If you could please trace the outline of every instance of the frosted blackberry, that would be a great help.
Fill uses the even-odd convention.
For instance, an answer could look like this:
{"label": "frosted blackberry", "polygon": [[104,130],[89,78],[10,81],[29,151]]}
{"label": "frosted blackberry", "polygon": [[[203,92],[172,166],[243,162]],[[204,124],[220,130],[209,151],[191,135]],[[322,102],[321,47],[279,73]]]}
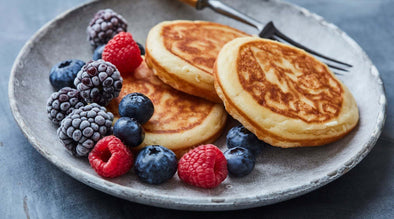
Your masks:
{"label": "frosted blackberry", "polygon": [[119,32],[127,32],[127,21],[120,15],[115,12],[111,9],[103,9],[105,10],[100,10],[96,13],[94,17],[90,22],[87,28],[88,40],[92,46],[96,47],[100,45],[105,44],[111,39]]}
{"label": "frosted blackberry", "polygon": [[57,131],[57,135],[67,149],[75,156],[79,157],[83,156],[87,156],[89,152],[93,149],[94,145],[103,137],[112,134],[112,129],[113,115],[111,112],[107,112],[105,107],[103,107],[97,104],[93,103],[94,104],[87,105],[73,111],[64,119],[62,121],[60,126]]}
{"label": "frosted blackberry", "polygon": [[47,109],[48,117],[53,123],[58,124],[69,114],[75,109],[77,109],[85,105],[85,102],[78,91],[75,89],[68,87],[66,87],[61,89],[57,92],[55,92],[48,98],[47,103]]}
{"label": "frosted blackberry", "polygon": [[86,64],[77,75],[74,81],[74,84],[80,93],[84,100],[88,103],[96,103],[100,105],[105,106],[114,98],[118,96],[120,91],[121,91],[123,80],[119,72],[115,66],[109,62],[100,59],[95,61],[91,61]]}

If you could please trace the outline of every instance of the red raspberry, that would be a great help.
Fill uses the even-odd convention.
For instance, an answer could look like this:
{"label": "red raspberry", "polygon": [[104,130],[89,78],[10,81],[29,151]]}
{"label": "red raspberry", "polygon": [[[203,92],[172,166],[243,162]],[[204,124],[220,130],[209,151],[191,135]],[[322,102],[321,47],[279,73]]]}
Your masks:
{"label": "red raspberry", "polygon": [[198,187],[205,188],[213,188],[217,186],[226,179],[228,171],[227,168],[227,162],[222,152],[215,146],[211,144],[202,145],[190,151],[183,156],[180,160],[178,164],[178,175],[180,179],[187,183]]}
{"label": "red raspberry", "polygon": [[97,173],[99,175],[103,177],[112,178],[120,176],[126,173],[131,169],[133,162],[133,157],[131,151],[122,143],[120,139],[114,136],[106,136],[97,142],[97,143],[93,149],[90,153],[88,157],[90,164]]}
{"label": "red raspberry", "polygon": [[120,72],[123,78],[129,74],[133,73],[136,68],[141,64],[142,60],[139,48],[137,44],[133,39],[131,34],[127,32],[120,32],[112,39],[108,42],[103,51],[102,55],[102,59],[106,61],[110,62],[115,65]]}

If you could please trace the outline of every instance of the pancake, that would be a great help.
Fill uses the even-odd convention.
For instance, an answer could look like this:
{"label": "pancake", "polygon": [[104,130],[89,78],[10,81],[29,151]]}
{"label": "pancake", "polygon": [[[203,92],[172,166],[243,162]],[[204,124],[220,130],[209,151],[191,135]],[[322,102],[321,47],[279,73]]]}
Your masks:
{"label": "pancake", "polygon": [[174,88],[183,92],[215,102],[221,103],[220,99],[217,95],[214,88],[214,81],[212,73],[214,64],[216,57],[223,45],[232,40],[238,37],[248,36],[247,34],[228,26],[206,21],[192,21],[178,20],[176,21],[167,21],[160,23],[151,29],[146,40],[146,61],[148,65],[160,79]]}
{"label": "pancake", "polygon": [[152,117],[143,127],[145,131],[145,139],[138,149],[148,145],[162,145],[172,150],[177,153],[185,151],[194,146],[207,143],[212,143],[221,133],[225,125],[227,115],[222,104],[218,104],[193,96],[184,93],[174,89],[164,83],[156,77],[143,61],[141,65],[136,69],[133,75],[123,78],[123,86],[119,95],[116,99],[112,100],[108,108],[114,114],[115,118],[119,118],[118,110],[118,106],[122,98],[130,93],[137,92],[142,93],[151,99],[154,105],[154,113]]}
{"label": "pancake", "polygon": [[253,37],[245,37],[233,40],[224,46],[219,54],[214,66],[215,87],[218,94],[223,101],[227,112],[240,122],[260,139],[272,145],[285,148],[290,147],[313,146],[323,145],[340,139],[352,130],[356,125],[359,118],[358,109],[354,98],[346,86],[340,82],[327,66],[302,50],[274,41]]}

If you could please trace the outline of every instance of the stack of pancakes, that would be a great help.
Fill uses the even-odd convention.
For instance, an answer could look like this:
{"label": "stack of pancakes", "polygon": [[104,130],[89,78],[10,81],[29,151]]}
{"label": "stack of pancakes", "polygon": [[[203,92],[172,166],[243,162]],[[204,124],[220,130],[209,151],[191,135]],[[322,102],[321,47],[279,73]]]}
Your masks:
{"label": "stack of pancakes", "polygon": [[213,67],[217,56],[222,47],[227,43],[236,38],[241,37],[248,36],[248,34],[227,26],[211,22],[201,21],[167,21],[159,24],[152,28],[148,35],[146,42],[146,61],[148,65],[160,79],[174,88],[183,92],[215,102],[220,103],[222,102],[216,93],[214,88]]}
{"label": "stack of pancakes", "polygon": [[161,23],[152,28],[146,40],[146,52],[145,61],[132,76],[124,79],[124,83],[120,96],[110,104],[111,109],[116,114],[118,104],[124,95],[134,92],[144,93],[151,99],[155,107],[154,115],[148,123],[144,125],[146,133],[145,139],[141,147],[152,144],[159,144],[176,151],[184,151],[192,147],[205,143],[212,143],[221,133],[225,126],[227,115],[226,111],[260,139],[274,146],[285,147],[315,146],[329,143],[339,139],[351,131],[358,123],[358,110],[355,100],[349,91],[324,64],[302,50],[273,41],[257,38],[225,25],[203,21],[173,21]]}
{"label": "stack of pancakes", "polygon": [[109,110],[114,113],[115,118],[119,118],[118,109],[119,104],[123,97],[130,93],[137,92],[142,93],[151,99],[154,106],[154,113],[150,120],[143,125],[145,132],[145,139],[138,149],[145,146],[152,145],[162,145],[172,150],[179,156],[191,147],[200,145],[200,144],[213,142],[221,134],[226,122],[227,115],[222,104],[212,102],[179,91],[167,85],[157,78],[147,66],[145,62],[143,62],[135,71],[133,75],[123,78],[123,86],[119,96],[110,102]]}
{"label": "stack of pancakes", "polygon": [[216,61],[214,71],[216,90],[230,114],[260,139],[274,146],[285,147],[316,146],[336,141],[351,131],[356,125],[358,121],[358,108],[352,95],[345,85],[340,82],[327,66],[302,50],[274,41],[250,37],[235,39],[224,46],[220,52]]}

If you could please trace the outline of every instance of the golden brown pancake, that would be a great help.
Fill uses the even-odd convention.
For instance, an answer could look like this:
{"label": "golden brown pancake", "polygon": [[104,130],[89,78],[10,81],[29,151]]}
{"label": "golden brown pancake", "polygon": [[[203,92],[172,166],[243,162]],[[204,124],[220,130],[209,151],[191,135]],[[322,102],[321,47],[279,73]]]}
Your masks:
{"label": "golden brown pancake", "polygon": [[260,139],[274,146],[285,147],[316,146],[326,144],[338,140],[348,133],[356,126],[359,117],[356,102],[347,87],[339,81],[327,66],[302,50],[274,41],[252,37],[245,37],[236,39],[226,44],[220,52],[216,61],[214,71],[216,90],[223,101],[227,111]]}
{"label": "golden brown pancake", "polygon": [[177,152],[186,150],[191,147],[206,143],[212,143],[221,133],[224,127],[227,116],[223,106],[194,96],[189,95],[174,89],[164,83],[154,75],[143,61],[142,64],[135,70],[134,74],[123,79],[123,86],[119,96],[110,102],[109,110],[114,113],[115,117],[119,117],[118,110],[118,106],[122,98],[129,93],[137,92],[142,93],[151,99],[154,105],[154,113],[152,117],[143,127],[145,131],[145,140],[138,148],[149,145],[162,145]]}
{"label": "golden brown pancake", "polygon": [[175,21],[167,21],[160,23],[151,29],[146,40],[146,61],[148,65],[160,79],[174,88],[183,92],[209,100],[216,102],[221,103],[220,99],[217,95],[214,88],[214,81],[212,73],[213,67],[216,57],[223,45],[232,40],[238,37],[248,36],[247,34],[228,26],[206,21],[192,21],[179,20]]}

